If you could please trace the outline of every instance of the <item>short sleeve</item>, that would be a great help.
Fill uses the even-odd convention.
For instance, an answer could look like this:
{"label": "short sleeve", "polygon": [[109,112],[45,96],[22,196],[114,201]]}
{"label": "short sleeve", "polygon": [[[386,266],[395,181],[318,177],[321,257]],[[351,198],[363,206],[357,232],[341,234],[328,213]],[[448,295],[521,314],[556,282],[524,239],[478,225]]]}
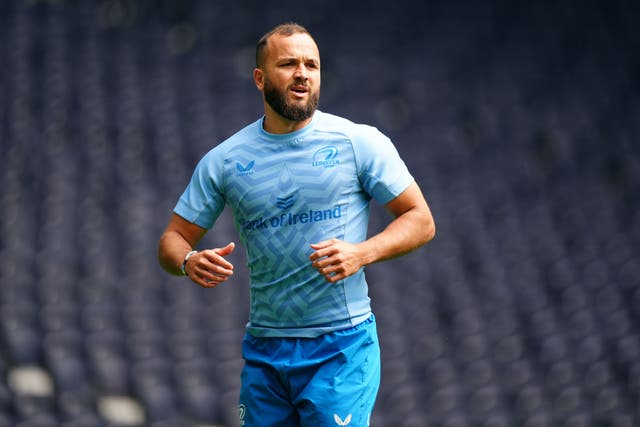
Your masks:
{"label": "short sleeve", "polygon": [[217,157],[217,150],[212,150],[200,160],[196,167],[188,185],[183,193],[180,197],[174,209],[174,213],[199,226],[208,229],[212,228],[215,222],[223,210],[225,202],[223,194],[221,190],[223,179],[223,161]]}
{"label": "short sleeve", "polygon": [[374,127],[366,126],[361,126],[361,128],[353,138],[354,149],[356,157],[359,178],[366,192],[380,204],[386,204],[402,193],[414,180],[406,165],[391,140]]}

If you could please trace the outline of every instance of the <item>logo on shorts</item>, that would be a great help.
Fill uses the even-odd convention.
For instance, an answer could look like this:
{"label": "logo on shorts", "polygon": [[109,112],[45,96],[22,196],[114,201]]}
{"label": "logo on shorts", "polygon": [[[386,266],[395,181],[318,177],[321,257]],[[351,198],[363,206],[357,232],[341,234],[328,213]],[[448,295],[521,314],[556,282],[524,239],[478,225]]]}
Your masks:
{"label": "logo on shorts", "polygon": [[245,420],[246,408],[244,404],[240,404],[238,409],[239,413],[239,424],[240,426],[244,426],[245,424]]}
{"label": "logo on shorts", "polygon": [[345,426],[349,425],[352,419],[352,414],[348,414],[344,420],[338,415],[336,414],[334,414],[334,419],[337,425],[341,426]]}

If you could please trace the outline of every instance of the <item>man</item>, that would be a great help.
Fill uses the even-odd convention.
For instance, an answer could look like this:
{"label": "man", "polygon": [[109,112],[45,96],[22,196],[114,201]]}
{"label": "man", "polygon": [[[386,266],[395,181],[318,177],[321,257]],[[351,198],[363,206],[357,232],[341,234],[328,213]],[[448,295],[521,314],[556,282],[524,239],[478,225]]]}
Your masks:
{"label": "man", "polygon": [[[363,266],[409,253],[432,239],[436,230],[428,205],[390,140],[374,128],[352,122],[317,110],[320,88],[320,56],[315,41],[305,28],[291,23],[278,26],[261,38],[257,45],[254,83],[263,94],[264,116],[213,148],[198,164],[159,243],[159,262],[169,273],[186,275],[199,286],[215,287],[229,279],[234,267],[225,257],[234,250],[234,242],[218,248],[195,251],[196,244],[213,225],[226,204],[231,205],[239,235],[246,248],[250,278],[250,316],[243,345],[244,364],[240,400],[241,426],[368,426],[380,381],[380,357],[375,321],[371,311]],[[384,205],[394,218],[382,232],[366,239],[370,198]]]}

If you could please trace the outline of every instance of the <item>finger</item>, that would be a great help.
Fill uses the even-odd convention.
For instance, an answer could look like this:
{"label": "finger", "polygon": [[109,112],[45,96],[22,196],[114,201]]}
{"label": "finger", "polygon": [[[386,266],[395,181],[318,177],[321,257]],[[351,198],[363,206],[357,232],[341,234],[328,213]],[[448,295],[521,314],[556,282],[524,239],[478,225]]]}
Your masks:
{"label": "finger", "polygon": [[214,288],[220,285],[222,282],[215,281],[211,281],[201,280],[198,284],[203,287],[206,288],[210,288],[208,289]]}
{"label": "finger", "polygon": [[314,260],[313,259],[312,266],[320,271],[328,266],[334,265],[337,261],[337,260],[330,256],[325,256],[324,255]]}
{"label": "finger", "polygon": [[229,244],[222,248],[218,248],[214,249],[214,252],[221,256],[225,256],[231,254],[233,251],[235,247],[235,243],[234,242],[230,242]]}
{"label": "finger", "polygon": [[330,272],[332,273],[323,274],[324,277],[327,282],[334,283],[339,281],[347,277],[346,273],[340,272]]}
{"label": "finger", "polygon": [[200,272],[200,276],[209,281],[224,281],[228,279],[233,274],[233,270],[224,268],[220,266],[213,266],[209,268],[204,269]]}
{"label": "finger", "polygon": [[233,266],[229,263],[220,258],[224,263],[226,265],[221,265],[210,261],[209,257],[205,256],[197,260],[194,264],[189,266],[190,267],[188,272],[190,276],[196,276],[203,277],[207,279],[211,279],[217,277],[227,277],[233,274]]}
{"label": "finger", "polygon": [[219,249],[209,250],[203,251],[203,254],[210,265],[206,266],[208,267],[219,266],[229,270],[233,270],[233,264],[228,261],[222,256],[216,252]]}
{"label": "finger", "polygon": [[334,245],[338,240],[334,238],[326,240],[324,240],[320,242],[310,244],[311,248],[316,250],[327,248],[330,246]]}
{"label": "finger", "polygon": [[221,284],[227,280],[229,276],[222,276],[209,273],[204,273],[196,278],[195,282],[204,287],[211,288],[215,287]]}
{"label": "finger", "polygon": [[335,238],[330,239],[315,243],[312,243],[310,246],[314,249],[322,249],[331,245],[335,244],[336,240]]}
{"label": "finger", "polygon": [[214,288],[220,284],[216,282],[208,282],[205,280],[201,279],[194,282],[200,286],[206,288]]}
{"label": "finger", "polygon": [[191,280],[197,284],[198,285],[205,288],[213,288],[219,285],[220,283],[221,282],[207,280],[200,276],[190,276]]}
{"label": "finger", "polygon": [[345,278],[346,276],[342,274],[337,274],[333,275],[326,275],[324,276],[326,281],[330,283],[334,283],[339,281]]}
{"label": "finger", "polygon": [[325,247],[317,250],[310,255],[309,259],[312,261],[316,261],[325,258],[329,257],[336,253],[337,250],[334,244]]}
{"label": "finger", "polygon": [[320,273],[326,276],[333,275],[335,274],[344,272],[345,268],[341,266],[336,264],[330,264],[325,266],[318,269]]}

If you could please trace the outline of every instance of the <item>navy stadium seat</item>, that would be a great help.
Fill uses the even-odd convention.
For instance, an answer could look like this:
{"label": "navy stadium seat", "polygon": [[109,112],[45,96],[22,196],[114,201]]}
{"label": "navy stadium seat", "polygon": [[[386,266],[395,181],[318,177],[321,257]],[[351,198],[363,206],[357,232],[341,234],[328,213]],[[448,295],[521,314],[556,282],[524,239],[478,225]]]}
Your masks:
{"label": "navy stadium seat", "polygon": [[[425,193],[437,221],[437,238],[424,250],[366,269],[383,349],[383,378],[371,426],[632,426],[640,424],[640,193],[638,50],[637,5],[623,1],[602,7],[590,1],[578,8],[555,2],[370,2],[365,21],[357,4],[341,4],[339,13],[323,1],[263,6],[260,2],[164,1],[6,1],[0,5],[0,160],[0,378],[7,379],[17,368],[44,368],[55,385],[52,396],[21,395],[6,381],[0,381],[0,426],[119,427],[98,408],[102,396],[128,396],[144,406],[146,426],[236,425],[242,338],[248,310],[247,274],[241,249],[233,254],[237,272],[231,282],[212,291],[190,286],[187,279],[168,277],[156,263],[156,242],[199,157],[262,112],[251,78],[254,42],[272,23],[298,19],[315,34],[323,55],[323,93],[321,109],[375,125],[390,136]],[[201,245],[219,245],[238,237],[229,211],[222,213],[214,236],[206,236]],[[374,206],[371,231],[383,227],[389,216]],[[181,25],[194,29],[195,38],[178,36]]]}

